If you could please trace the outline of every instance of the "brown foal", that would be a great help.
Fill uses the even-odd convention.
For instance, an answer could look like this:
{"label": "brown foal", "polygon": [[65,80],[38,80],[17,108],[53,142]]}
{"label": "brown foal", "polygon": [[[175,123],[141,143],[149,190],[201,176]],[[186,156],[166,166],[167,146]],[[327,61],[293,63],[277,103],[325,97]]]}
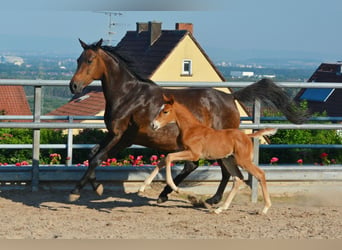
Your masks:
{"label": "brown foal", "polygon": [[[150,184],[159,171],[160,167],[166,166],[166,182],[174,191],[179,192],[179,189],[173,181],[171,173],[171,163],[174,161],[180,161],[184,160],[197,161],[200,159],[223,159],[233,154],[237,164],[255,177],[260,182],[263,194],[265,204],[262,213],[266,214],[271,205],[269,194],[267,190],[265,175],[264,171],[253,163],[253,145],[250,137],[259,137],[265,135],[271,135],[275,133],[276,129],[270,128],[261,130],[251,134],[246,134],[238,129],[226,129],[218,130],[202,125],[187,108],[181,104],[175,101],[173,97],[168,98],[164,96],[165,104],[161,107],[159,112],[152,122],[151,125],[154,130],[158,130],[169,123],[176,123],[181,132],[181,140],[186,150],[168,154],[164,162],[158,165],[151,174],[145,181],[143,186],[138,191],[144,191],[145,187]],[[215,210],[215,213],[219,213],[228,208],[238,189],[243,181],[235,175],[232,189],[223,205]]]}

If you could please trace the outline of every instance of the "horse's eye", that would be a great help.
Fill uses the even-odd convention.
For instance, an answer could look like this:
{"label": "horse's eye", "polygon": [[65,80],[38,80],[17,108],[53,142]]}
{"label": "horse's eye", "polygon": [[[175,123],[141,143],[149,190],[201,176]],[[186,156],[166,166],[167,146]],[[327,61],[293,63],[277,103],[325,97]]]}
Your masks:
{"label": "horse's eye", "polygon": [[170,112],[166,111],[163,111],[163,114],[168,114]]}
{"label": "horse's eye", "polygon": [[91,64],[93,60],[92,59],[88,59],[87,62],[89,64]]}

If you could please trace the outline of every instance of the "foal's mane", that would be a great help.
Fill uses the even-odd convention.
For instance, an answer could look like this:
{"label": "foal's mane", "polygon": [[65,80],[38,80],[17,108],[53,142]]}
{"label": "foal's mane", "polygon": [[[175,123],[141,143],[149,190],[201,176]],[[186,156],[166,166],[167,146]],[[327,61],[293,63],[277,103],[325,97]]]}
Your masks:
{"label": "foal's mane", "polygon": [[189,119],[193,121],[194,123],[198,123],[201,124],[201,123],[189,109],[184,105],[176,101],[172,95],[171,99],[165,100],[168,98],[164,96],[164,101],[166,101],[166,105],[167,104],[171,105],[174,112],[178,114],[182,114],[182,116],[186,117],[186,118],[189,122]]}

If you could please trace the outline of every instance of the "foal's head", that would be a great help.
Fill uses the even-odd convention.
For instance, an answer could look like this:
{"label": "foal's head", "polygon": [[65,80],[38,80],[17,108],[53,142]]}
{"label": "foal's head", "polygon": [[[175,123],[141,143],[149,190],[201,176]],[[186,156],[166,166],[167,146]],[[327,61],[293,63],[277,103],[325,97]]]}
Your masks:
{"label": "foal's head", "polygon": [[164,102],[165,102],[161,107],[157,115],[153,120],[151,123],[151,126],[153,130],[157,130],[163,127],[169,123],[173,123],[176,122],[176,118],[173,105],[174,103],[174,99],[172,95],[170,98],[169,98],[164,95],[163,96]]}

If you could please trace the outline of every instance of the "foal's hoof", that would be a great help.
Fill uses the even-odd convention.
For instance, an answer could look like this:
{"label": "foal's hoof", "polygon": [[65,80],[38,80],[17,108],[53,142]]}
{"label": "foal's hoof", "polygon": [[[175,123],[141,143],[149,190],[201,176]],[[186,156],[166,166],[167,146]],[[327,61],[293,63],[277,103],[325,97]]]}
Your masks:
{"label": "foal's hoof", "polygon": [[222,213],[223,209],[220,207],[212,211],[213,213],[218,214]]}
{"label": "foal's hoof", "polygon": [[158,196],[157,202],[158,204],[166,202],[168,199],[168,197],[166,196],[160,196],[159,198]]}
{"label": "foal's hoof", "polygon": [[71,193],[70,195],[69,193],[69,202],[73,202],[77,201],[80,197],[80,194],[75,194]]}
{"label": "foal's hoof", "polygon": [[103,185],[101,184],[99,184],[96,189],[95,192],[100,196],[102,196],[104,189]]}
{"label": "foal's hoof", "polygon": [[144,193],[145,189],[145,185],[143,185],[139,188],[138,192],[139,194]]}

